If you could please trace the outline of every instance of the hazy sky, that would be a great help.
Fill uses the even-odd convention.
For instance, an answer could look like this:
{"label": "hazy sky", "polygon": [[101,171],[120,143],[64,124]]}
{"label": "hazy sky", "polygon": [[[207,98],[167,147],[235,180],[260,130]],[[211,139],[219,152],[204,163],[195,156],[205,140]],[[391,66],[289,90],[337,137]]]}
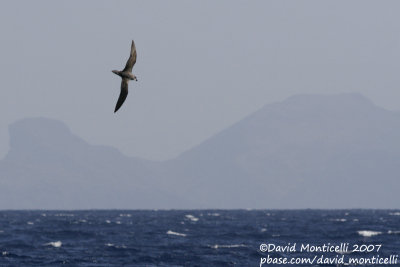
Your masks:
{"label": "hazy sky", "polygon": [[[375,103],[388,109],[400,109],[400,60],[400,1],[204,1],[1,1],[0,6],[0,159],[6,154],[8,149],[8,125],[21,118],[41,116],[58,119],[66,123],[72,131],[90,143],[115,146],[127,155],[159,160],[172,158],[268,103],[280,101],[294,94],[305,93],[361,92]],[[139,81],[131,81],[127,100],[118,113],[113,112],[119,93],[120,78],[110,71],[123,68],[128,57],[131,39],[135,40],[138,56],[134,71]]]}

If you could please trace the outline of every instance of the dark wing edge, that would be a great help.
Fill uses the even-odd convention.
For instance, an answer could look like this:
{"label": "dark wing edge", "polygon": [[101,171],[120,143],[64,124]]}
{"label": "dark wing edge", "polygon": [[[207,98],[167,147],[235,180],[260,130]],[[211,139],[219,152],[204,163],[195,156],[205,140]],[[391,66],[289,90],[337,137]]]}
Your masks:
{"label": "dark wing edge", "polygon": [[135,44],[133,40],[132,40],[130,56],[123,71],[127,71],[132,72],[132,69],[135,63],[136,63],[137,55]]}
{"label": "dark wing edge", "polygon": [[127,97],[128,93],[128,80],[126,79],[122,79],[121,86],[121,91],[116,105],[114,113],[118,111],[121,106],[122,106],[124,102]]}

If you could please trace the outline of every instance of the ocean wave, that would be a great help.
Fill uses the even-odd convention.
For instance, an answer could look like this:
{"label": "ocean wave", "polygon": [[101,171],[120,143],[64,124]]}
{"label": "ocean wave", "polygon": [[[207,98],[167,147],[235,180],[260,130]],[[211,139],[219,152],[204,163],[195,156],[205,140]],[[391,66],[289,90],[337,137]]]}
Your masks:
{"label": "ocean wave", "polygon": [[349,251],[345,250],[338,250],[337,253],[342,255],[349,254],[353,253],[352,250],[347,250]]}
{"label": "ocean wave", "polygon": [[199,219],[194,216],[190,214],[184,216],[186,217],[186,218],[194,222],[197,222]]}
{"label": "ocean wave", "polygon": [[105,246],[109,247],[118,248],[116,249],[124,248],[122,249],[128,248],[124,245],[119,246],[111,243],[106,243]]}
{"label": "ocean wave", "polygon": [[54,242],[50,242],[43,245],[48,246],[52,246],[58,248],[62,246],[62,242],[60,241],[56,241]]}
{"label": "ocean wave", "polygon": [[175,231],[168,230],[166,234],[170,235],[174,235],[184,237],[188,236],[187,235],[183,233],[173,232]]}
{"label": "ocean wave", "polygon": [[246,247],[246,245],[241,244],[225,245],[220,245],[216,244],[210,247],[215,249],[224,248],[235,248],[242,247]]}
{"label": "ocean wave", "polygon": [[395,235],[400,234],[400,231],[396,231],[388,230],[388,232],[386,233],[390,234],[394,234]]}
{"label": "ocean wave", "polygon": [[400,216],[400,212],[390,212],[389,215],[394,216]]}
{"label": "ocean wave", "polygon": [[360,230],[358,231],[357,231],[359,235],[366,237],[370,237],[382,234],[383,233],[378,231],[364,230]]}
{"label": "ocean wave", "polygon": [[75,215],[74,214],[66,213],[58,213],[60,214],[56,214],[53,216],[60,217],[74,217]]}
{"label": "ocean wave", "polygon": [[119,217],[130,217],[133,215],[129,214],[119,214]]}
{"label": "ocean wave", "polygon": [[335,219],[330,219],[329,221],[341,222],[345,222],[348,220],[344,218],[337,218]]}

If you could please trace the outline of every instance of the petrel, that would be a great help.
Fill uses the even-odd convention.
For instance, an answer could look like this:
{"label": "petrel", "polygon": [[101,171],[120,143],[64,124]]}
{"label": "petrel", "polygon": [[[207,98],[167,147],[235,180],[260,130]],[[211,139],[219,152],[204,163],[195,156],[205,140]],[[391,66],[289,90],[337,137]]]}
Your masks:
{"label": "petrel", "polygon": [[134,80],[138,81],[136,76],[132,74],[132,69],[134,65],[136,62],[137,54],[135,44],[133,40],[132,40],[130,56],[125,67],[122,71],[114,70],[111,71],[122,78],[121,85],[121,90],[115,109],[114,113],[117,112],[124,102],[128,94],[128,84],[129,80]]}

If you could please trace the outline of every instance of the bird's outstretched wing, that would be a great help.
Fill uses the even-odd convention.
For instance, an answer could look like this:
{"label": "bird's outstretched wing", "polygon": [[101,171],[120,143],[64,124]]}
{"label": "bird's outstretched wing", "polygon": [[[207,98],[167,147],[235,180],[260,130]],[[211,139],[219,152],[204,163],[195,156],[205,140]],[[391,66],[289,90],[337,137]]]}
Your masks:
{"label": "bird's outstretched wing", "polygon": [[136,62],[137,54],[135,44],[133,40],[132,40],[130,56],[128,60],[124,69],[123,68],[123,72],[128,71],[128,72],[132,72],[132,69],[134,65]]}
{"label": "bird's outstretched wing", "polygon": [[120,95],[117,102],[114,113],[117,112],[124,102],[127,97],[128,93],[128,79],[122,79],[121,86],[121,90]]}

